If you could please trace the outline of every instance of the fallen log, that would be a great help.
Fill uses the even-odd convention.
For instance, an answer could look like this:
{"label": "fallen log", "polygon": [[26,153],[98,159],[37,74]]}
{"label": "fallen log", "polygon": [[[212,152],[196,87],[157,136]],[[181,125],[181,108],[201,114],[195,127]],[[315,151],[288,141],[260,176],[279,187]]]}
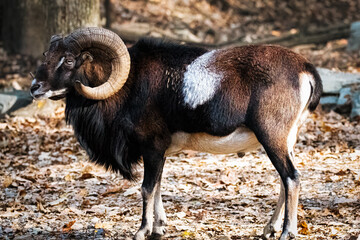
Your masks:
{"label": "fallen log", "polygon": [[315,29],[311,31],[305,32],[307,33],[299,32],[294,34],[288,33],[282,36],[257,40],[252,43],[259,44],[263,43],[270,44],[276,44],[281,45],[287,47],[293,47],[299,45],[308,44],[312,44],[310,43],[316,44],[325,43],[329,41],[344,38],[348,38],[350,35],[350,24],[342,24],[334,26],[328,27]]}
{"label": "fallen log", "polygon": [[251,44],[274,44],[289,47],[306,44],[316,44],[325,43],[329,41],[344,38],[349,38],[350,34],[350,24],[341,24],[334,26],[319,28],[305,32],[291,32],[285,33],[280,36],[273,36],[248,42],[243,41],[243,38],[227,42],[217,43],[211,44],[203,43],[197,38],[194,42],[195,37],[189,38],[191,37],[177,36],[176,34],[143,23],[130,23],[132,24],[120,25],[113,25],[111,30],[117,33],[124,41],[133,42],[137,41],[142,37],[151,35],[166,39],[176,42],[196,46],[210,48],[221,48],[239,46]]}
{"label": "fallen log", "polygon": [[[348,38],[350,35],[350,24],[342,24],[334,26],[328,27],[315,29],[311,31],[303,32],[298,32],[294,33],[290,32],[284,34],[278,37],[273,36],[261,39],[255,40],[251,42],[246,42],[237,40],[229,42],[222,43],[216,44],[204,44],[203,46],[211,48],[219,48],[239,46],[251,44],[271,44],[280,45],[286,47],[292,47],[300,45],[309,44],[318,44],[325,43],[329,41],[344,38]],[[187,44],[192,44],[191,42]]]}

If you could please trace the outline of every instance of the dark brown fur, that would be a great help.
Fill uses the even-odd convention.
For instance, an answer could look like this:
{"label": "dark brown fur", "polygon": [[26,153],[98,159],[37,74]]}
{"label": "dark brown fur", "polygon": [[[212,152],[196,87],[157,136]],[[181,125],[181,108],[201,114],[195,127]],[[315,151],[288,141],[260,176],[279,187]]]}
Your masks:
{"label": "dark brown fur", "polygon": [[[144,209],[142,225],[135,238],[140,239],[149,232],[151,234],[152,219],[147,219],[146,214],[149,202],[154,194],[158,194],[162,171],[165,162],[164,153],[171,143],[172,134],[177,132],[196,133],[200,132],[215,136],[224,136],[232,133],[235,129],[245,126],[253,131],[279,173],[285,186],[286,200],[297,199],[288,190],[287,180],[292,179],[297,187],[299,183],[299,175],[291,161],[286,143],[286,138],[300,110],[299,83],[299,74],[305,72],[311,74],[314,79],[311,96],[308,103],[310,111],[314,110],[319,101],[322,87],[320,78],[315,69],[306,59],[286,49],[274,46],[249,46],[217,51],[214,63],[209,69],[223,74],[220,86],[211,99],[193,109],[184,102],[183,89],[184,73],[188,65],[208,50],[148,40],[142,40],[129,49],[131,60],[131,69],[127,82],[119,92],[107,99],[99,101],[85,99],[74,90],[74,82],[79,79],[84,85],[97,86],[107,79],[111,70],[110,59],[98,50],[88,50],[93,56],[93,61],[72,55],[63,44],[62,39],[51,45],[45,61],[39,68],[36,74],[36,79],[44,90],[57,90],[65,87],[68,91],[66,97],[66,117],[68,122],[73,125],[76,136],[93,161],[119,172],[126,178],[133,179],[133,166],[143,160],[145,170],[142,188]],[[75,68],[69,68],[64,65],[55,71],[56,64],[62,56],[74,59],[76,63]],[[283,236],[287,236],[289,229],[289,211],[295,207],[286,205]],[[158,219],[155,224],[163,226],[165,219]],[[39,86],[32,86],[32,92],[38,91]]]}

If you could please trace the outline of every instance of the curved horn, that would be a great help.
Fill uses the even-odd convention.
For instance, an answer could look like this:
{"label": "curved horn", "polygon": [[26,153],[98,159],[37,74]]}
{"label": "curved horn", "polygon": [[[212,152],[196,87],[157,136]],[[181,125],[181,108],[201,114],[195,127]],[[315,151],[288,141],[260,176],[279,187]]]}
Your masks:
{"label": "curved horn", "polygon": [[112,60],[112,71],[107,81],[101,85],[93,88],[84,85],[78,81],[75,82],[75,88],[80,94],[89,99],[100,100],[108,98],[120,90],[127,80],[130,69],[130,57],[127,48],[119,36],[112,31],[101,28],[92,27],[94,28],[90,28],[78,29],[65,38],[64,41],[65,45],[78,57],[83,49],[94,48],[98,48],[106,52]]}
{"label": "curved horn", "polygon": [[53,35],[50,40],[50,44],[51,44],[62,39],[63,39],[62,35]]}

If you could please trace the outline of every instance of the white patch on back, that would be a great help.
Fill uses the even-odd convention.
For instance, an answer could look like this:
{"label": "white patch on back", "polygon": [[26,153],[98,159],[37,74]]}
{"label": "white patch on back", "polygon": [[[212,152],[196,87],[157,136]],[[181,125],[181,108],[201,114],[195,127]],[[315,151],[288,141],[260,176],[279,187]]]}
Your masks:
{"label": "white patch on back", "polygon": [[314,80],[312,75],[308,73],[300,73],[299,77],[300,89],[300,100],[301,104],[299,112],[296,119],[293,124],[289,133],[287,140],[288,152],[291,157],[292,157],[293,153],[293,149],[297,139],[298,130],[301,125],[306,118],[308,114],[308,110],[304,108],[306,108],[310,98],[311,90],[311,84]]}
{"label": "white patch on back", "polygon": [[198,106],[203,104],[211,99],[214,95],[219,86],[223,76],[222,74],[210,69],[212,62],[213,64],[215,51],[217,50],[213,50],[202,55],[194,60],[191,64],[187,66],[186,71],[184,74],[184,83],[182,91],[184,98],[184,102],[192,108],[194,109]]}

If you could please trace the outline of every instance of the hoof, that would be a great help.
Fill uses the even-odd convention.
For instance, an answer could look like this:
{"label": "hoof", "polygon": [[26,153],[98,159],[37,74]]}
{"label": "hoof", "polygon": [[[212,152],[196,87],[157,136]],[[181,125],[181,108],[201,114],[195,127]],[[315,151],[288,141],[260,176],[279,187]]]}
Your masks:
{"label": "hoof", "polygon": [[296,234],[289,232],[291,233],[287,232],[283,232],[280,237],[279,240],[296,239],[294,238],[296,238]]}
{"label": "hoof", "polygon": [[166,232],[166,227],[164,226],[154,226],[153,230],[153,234],[156,234],[161,236],[165,234]]}
{"label": "hoof", "polygon": [[267,240],[265,239],[275,238],[275,235],[277,231],[276,230],[273,225],[268,224],[264,229],[262,237],[262,239]]}
{"label": "hoof", "polygon": [[165,234],[166,232],[166,220],[159,220],[154,224],[153,229],[153,234],[156,234],[161,236]]}
{"label": "hoof", "polygon": [[242,152],[238,152],[237,155],[239,158],[243,158],[246,154],[247,153]]}
{"label": "hoof", "polygon": [[162,235],[155,233],[154,233],[147,239],[150,240],[161,240],[162,239]]}
{"label": "hoof", "polygon": [[134,240],[145,240],[146,238],[147,237],[151,235],[151,231],[149,230],[144,229],[140,229],[135,235],[133,239]]}

